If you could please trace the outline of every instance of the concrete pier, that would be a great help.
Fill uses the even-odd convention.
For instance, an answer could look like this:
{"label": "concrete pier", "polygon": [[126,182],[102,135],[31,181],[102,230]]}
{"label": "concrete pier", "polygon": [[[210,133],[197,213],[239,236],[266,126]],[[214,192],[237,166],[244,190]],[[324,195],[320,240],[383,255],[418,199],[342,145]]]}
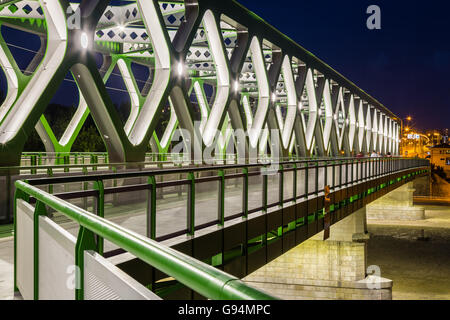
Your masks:
{"label": "concrete pier", "polygon": [[413,182],[409,182],[367,205],[367,219],[372,220],[423,220],[425,217],[425,212],[423,207],[413,205],[413,194],[415,190],[413,186]]}
{"label": "concrete pier", "polygon": [[[357,300],[392,300],[392,280],[381,278],[376,275],[377,267],[367,267],[367,241],[369,237],[367,232],[365,207],[356,212],[330,228],[330,239],[323,241],[323,231],[243,279],[253,286],[267,291],[283,299],[300,300],[308,299],[313,300],[334,299]],[[375,275],[366,275],[374,271]]]}

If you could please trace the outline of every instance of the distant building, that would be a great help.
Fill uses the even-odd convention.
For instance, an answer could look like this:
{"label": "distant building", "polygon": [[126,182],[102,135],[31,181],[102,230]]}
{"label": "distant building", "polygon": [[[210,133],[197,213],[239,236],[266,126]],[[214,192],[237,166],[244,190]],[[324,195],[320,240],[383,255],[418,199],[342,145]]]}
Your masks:
{"label": "distant building", "polygon": [[433,146],[436,145],[437,145],[443,142],[443,138],[442,134],[438,131],[437,130],[433,130],[431,131],[427,131],[426,134],[429,139],[429,144]]}
{"label": "distant building", "polygon": [[435,166],[442,167],[446,172],[450,173],[450,144],[446,143],[443,143],[430,147],[431,153],[431,163],[435,165]]}

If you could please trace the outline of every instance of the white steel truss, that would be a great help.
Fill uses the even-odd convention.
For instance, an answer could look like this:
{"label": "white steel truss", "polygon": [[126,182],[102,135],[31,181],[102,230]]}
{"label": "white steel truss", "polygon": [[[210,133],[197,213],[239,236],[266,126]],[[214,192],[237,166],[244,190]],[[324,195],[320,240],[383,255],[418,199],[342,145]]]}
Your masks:
{"label": "white steel truss", "polygon": [[[64,6],[65,1],[21,1],[0,5],[0,22],[10,27],[28,29],[46,39],[45,56],[30,77],[23,81],[17,78],[17,66],[5,42],[0,43],[0,64],[6,74],[8,93],[0,108],[0,143],[5,151],[20,150],[30,132],[29,125],[34,121],[42,138],[63,146],[78,133],[77,129],[90,111],[113,161],[140,161],[144,156],[146,147],[154,136],[163,105],[170,105],[170,119],[161,140],[156,139],[162,149],[168,149],[176,126],[189,131],[196,140],[191,92],[195,93],[201,119],[199,144],[204,148],[218,142],[222,151],[232,138],[231,130],[245,129],[248,137],[246,150],[258,149],[261,154],[266,151],[270,129],[277,129],[283,155],[294,154],[299,157],[350,155],[362,152],[398,153],[399,137],[399,119],[376,100],[292,41],[280,36],[273,28],[233,1],[194,0],[174,1],[138,0],[134,3],[123,5],[110,5],[109,1],[101,1],[91,9],[85,0]],[[48,127],[39,122],[46,99],[42,97],[55,92],[50,86],[68,72],[72,72],[80,90],[79,107],[60,142],[49,139]],[[123,128],[117,123],[117,117],[105,97],[104,88],[108,75],[98,76],[99,72],[89,62],[90,56],[81,58],[80,40],[84,40],[88,51],[97,51],[112,58],[118,66],[131,100],[131,113]],[[142,94],[136,84],[130,62],[137,62],[151,69],[153,77],[146,85],[147,94]],[[70,13],[82,11],[81,21],[90,29],[78,31],[70,30],[67,24]],[[198,80],[214,87],[211,101],[207,100]]]}

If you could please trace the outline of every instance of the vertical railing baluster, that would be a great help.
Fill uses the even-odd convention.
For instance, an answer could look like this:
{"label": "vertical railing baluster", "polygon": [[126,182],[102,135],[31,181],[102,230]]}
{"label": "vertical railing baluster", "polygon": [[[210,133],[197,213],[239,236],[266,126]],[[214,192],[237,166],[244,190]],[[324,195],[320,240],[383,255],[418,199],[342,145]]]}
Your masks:
{"label": "vertical railing baluster", "polygon": [[295,162],[293,165],[294,172],[293,170],[293,195],[294,201],[292,202],[296,202],[297,200],[297,166]]}
{"label": "vertical railing baluster", "polygon": [[[87,210],[88,204],[88,199],[87,197],[83,197],[83,207],[86,211]],[[82,187],[83,191],[86,191],[88,188],[88,183],[89,182],[86,181],[82,182]],[[83,174],[86,175],[88,174],[87,167],[84,166],[82,169]]]}
{"label": "vertical railing baluster", "polygon": [[319,163],[317,160],[315,168],[315,196],[318,196],[319,190],[318,191],[319,181]]}
{"label": "vertical railing baluster", "polygon": [[248,180],[248,169],[246,166],[243,170],[244,177],[243,178],[243,195],[242,200],[243,214],[244,218],[247,218],[248,216],[248,193],[249,189]]}
{"label": "vertical railing baluster", "polygon": [[345,186],[348,186],[350,181],[349,180],[349,160],[347,160],[349,159],[345,160],[346,174],[346,181]]}
{"label": "vertical railing baluster", "polygon": [[267,169],[265,166],[260,169],[262,170],[261,172],[263,181],[263,193],[262,204],[263,210],[266,214],[267,212],[268,193],[268,178]]}
{"label": "vertical railing baluster", "polygon": [[309,162],[305,162],[305,166],[303,168],[305,169],[303,169],[305,173],[305,199],[308,199],[309,193],[309,167]]}
{"label": "vertical railing baluster", "polygon": [[65,173],[69,172],[70,169],[69,169],[68,165],[70,165],[70,160],[69,156],[65,155],[63,157],[64,169],[64,171]]}
{"label": "vertical railing baluster", "polygon": [[154,175],[153,175],[148,178],[148,183],[150,187],[147,194],[147,213],[146,211],[147,219],[147,237],[154,240],[156,239],[156,190],[157,192],[156,185],[156,179]]}
{"label": "vertical railing baluster", "polygon": [[97,236],[91,231],[84,227],[80,225],[77,240],[75,247],[75,264],[77,268],[75,274],[76,278],[75,299],[78,300],[84,300],[84,252],[87,250],[91,250],[96,251],[98,248],[95,237]]}
{"label": "vertical railing baluster", "polygon": [[279,205],[280,207],[283,206],[284,197],[283,193],[284,189],[284,169],[283,165],[280,164],[279,169]]}
{"label": "vertical railing baluster", "polygon": [[218,221],[220,226],[224,226],[225,204],[225,172],[222,168],[221,171],[220,169],[218,175],[220,178],[219,182],[218,180],[219,185],[218,192]]}
{"label": "vertical railing baluster", "polygon": [[39,300],[39,216],[46,216],[47,212],[45,204],[37,200],[35,207],[33,218],[33,265],[33,280],[34,284],[33,288],[33,300]]}
{"label": "vertical railing baluster", "polygon": [[31,170],[31,174],[36,174],[37,172],[36,165],[37,167],[36,155],[31,155],[31,165],[33,168]]}
{"label": "vertical railing baluster", "polygon": [[[47,168],[47,176],[49,177],[53,177],[53,171],[51,167],[49,168]],[[48,192],[51,194],[53,194],[53,184],[49,184],[48,188]]]}
{"label": "vertical railing baluster", "polygon": [[335,172],[336,174],[335,170],[336,171],[335,169],[336,163],[333,159],[332,164],[332,191],[335,191],[336,183],[336,179]]}
{"label": "vertical railing baluster", "polygon": [[188,234],[192,236],[195,234],[195,176],[193,172],[189,172],[188,176],[188,180],[190,180],[190,182],[188,192],[188,204],[187,226]]}
{"label": "vertical railing baluster", "polygon": [[[95,203],[95,211],[98,217],[104,218],[104,184],[102,180],[98,180],[94,182],[94,190],[97,190],[98,192]],[[97,235],[95,236],[97,243],[97,251],[99,254],[103,255],[104,245],[104,239]]]}

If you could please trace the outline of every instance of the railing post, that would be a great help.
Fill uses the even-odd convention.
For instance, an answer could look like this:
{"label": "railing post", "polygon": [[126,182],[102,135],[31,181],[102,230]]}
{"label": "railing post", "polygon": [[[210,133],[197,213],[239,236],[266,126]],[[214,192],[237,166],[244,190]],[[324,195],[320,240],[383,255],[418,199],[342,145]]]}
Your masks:
{"label": "railing post", "polygon": [[[95,209],[96,215],[104,219],[104,185],[102,180],[98,180],[94,182],[94,190],[98,190],[98,194],[96,198]],[[103,255],[104,244],[104,240],[101,236],[96,236],[97,242],[97,252],[102,255]]]}
{"label": "railing post", "polygon": [[[31,165],[32,167],[36,167],[37,166],[36,155],[31,155]],[[31,174],[35,174],[37,173],[37,169],[36,168],[32,168],[31,170]]]}
{"label": "railing post", "polygon": [[369,178],[369,160],[367,159],[364,160],[365,166],[365,180],[366,182]]}
{"label": "railing post", "polygon": [[381,174],[381,159],[379,156],[377,159],[377,176],[378,178]]}
{"label": "railing post", "polygon": [[46,208],[44,203],[37,201],[35,207],[33,222],[33,254],[34,258],[33,260],[34,266],[33,265],[34,296],[34,300],[39,300],[39,216],[46,216],[47,214]]}
{"label": "railing post", "polygon": [[319,180],[319,161],[316,162],[315,171],[315,194],[317,197],[319,190],[318,191]]}
{"label": "railing post", "polygon": [[374,158],[373,161],[372,165],[373,167],[373,178],[376,178],[377,177],[378,169],[378,158]]}
{"label": "railing post", "polygon": [[[49,177],[53,177],[53,172],[52,168],[47,168],[47,176]],[[48,188],[48,192],[51,194],[53,194],[53,184],[49,184]]]}
{"label": "railing post", "polygon": [[69,172],[69,167],[66,166],[69,165],[70,165],[70,160],[69,156],[65,155],[63,156],[64,168],[64,172]]}
{"label": "railing post", "polygon": [[150,189],[148,190],[147,205],[147,235],[150,239],[155,240],[156,238],[156,179],[154,175],[148,178],[148,184],[150,185]]}
{"label": "railing post", "polygon": [[308,183],[309,176],[309,172],[308,165],[309,167],[309,162],[306,162],[305,165],[304,169],[305,171],[305,199],[308,199],[309,192],[308,188],[309,182]]}
{"label": "railing post", "polygon": [[268,176],[266,170],[267,169],[264,165],[261,172],[263,180],[263,192],[262,203],[263,210],[266,214],[267,212],[268,192]]}
{"label": "railing post", "polygon": [[297,200],[297,166],[295,162],[293,165],[294,172],[293,170],[293,199],[294,204]]}
{"label": "railing post", "polygon": [[[85,210],[87,210],[88,205],[88,201],[87,197],[84,197],[83,200],[83,205]],[[88,189],[88,182],[82,182],[82,186],[83,190],[84,191]],[[83,174],[86,175],[88,174],[87,167],[83,167],[82,170]]]}
{"label": "railing post", "polygon": [[218,174],[220,178],[219,182],[218,195],[218,218],[219,224],[220,226],[224,226],[225,204],[225,172],[223,169],[219,170]]}
{"label": "railing post", "polygon": [[14,252],[13,250],[14,256],[14,271],[13,269],[14,275],[14,292],[18,292],[19,290],[17,286],[17,237],[18,233],[17,228],[17,200],[21,199],[22,200],[29,201],[29,195],[24,192],[21,190],[16,188],[14,195],[13,219],[13,223],[14,241],[13,246]]}
{"label": "railing post", "polygon": [[333,159],[332,164],[332,180],[333,178],[332,185],[332,190],[335,191],[336,187],[336,179],[335,175],[336,173],[335,166],[335,162]]}
{"label": "railing post", "polygon": [[84,251],[89,250],[97,251],[98,248],[95,239],[95,234],[91,231],[84,227],[80,225],[79,231],[75,248],[75,255],[76,275],[76,279],[75,300],[84,300]]}
{"label": "railing post", "polygon": [[248,216],[248,192],[249,188],[248,183],[248,169],[246,166],[243,170],[244,177],[243,178],[243,193],[242,202],[243,214],[244,218],[247,218]]}
{"label": "railing post", "polygon": [[279,167],[279,204],[280,207],[283,206],[284,196],[284,169],[283,165],[280,164]]}
{"label": "railing post", "polygon": [[360,159],[358,160],[360,171],[360,176],[359,181],[361,181],[361,183],[364,179],[364,164],[362,159]]}
{"label": "railing post", "polygon": [[97,171],[97,167],[94,165],[97,164],[97,157],[95,155],[91,155],[91,162],[90,162],[92,166],[92,171]]}
{"label": "railing post", "polygon": [[190,180],[189,188],[188,190],[187,219],[187,226],[188,234],[192,236],[194,235],[195,231],[195,177],[194,173],[190,172],[188,175],[188,180]]}
{"label": "railing post", "polygon": [[[113,202],[115,203],[117,202],[117,198],[118,194],[117,193],[113,193]],[[117,173],[117,169],[114,165],[112,168],[112,172],[115,174]],[[117,187],[117,179],[113,179],[113,187]]]}
{"label": "railing post", "polygon": [[[261,172],[263,179],[263,192],[262,203],[263,211],[266,215],[267,214],[268,208],[268,171],[266,166],[261,167]],[[266,247],[266,251],[267,249],[267,218],[266,216],[265,223],[265,231],[261,238],[262,245]],[[267,250],[266,253],[267,255]]]}

